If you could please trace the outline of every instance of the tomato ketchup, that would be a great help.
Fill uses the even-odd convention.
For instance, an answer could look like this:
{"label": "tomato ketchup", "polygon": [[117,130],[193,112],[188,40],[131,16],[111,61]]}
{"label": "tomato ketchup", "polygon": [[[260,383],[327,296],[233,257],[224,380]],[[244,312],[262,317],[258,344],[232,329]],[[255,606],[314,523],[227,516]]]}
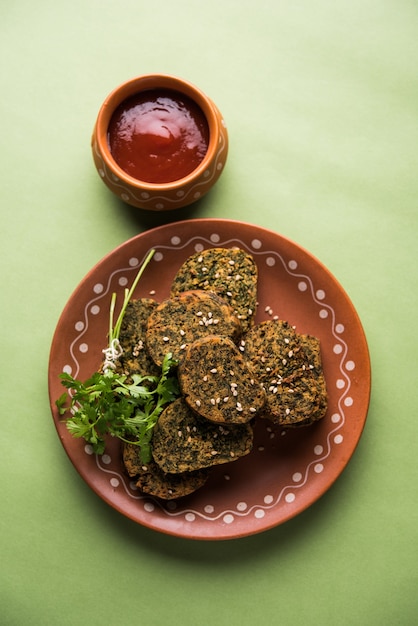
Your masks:
{"label": "tomato ketchup", "polygon": [[195,102],[181,93],[171,90],[158,89],[145,91],[130,97],[121,103],[113,113],[108,129],[108,143],[113,158],[123,170],[136,179],[157,184],[172,182],[183,178],[193,171],[201,162],[206,154],[209,142],[209,128],[205,115]]}

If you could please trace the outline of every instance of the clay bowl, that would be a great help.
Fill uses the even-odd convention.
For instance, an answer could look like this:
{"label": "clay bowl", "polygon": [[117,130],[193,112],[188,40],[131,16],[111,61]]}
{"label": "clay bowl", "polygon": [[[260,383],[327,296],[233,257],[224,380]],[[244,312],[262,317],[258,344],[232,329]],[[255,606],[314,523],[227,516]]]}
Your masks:
{"label": "clay bowl", "polygon": [[[125,82],[110,93],[100,108],[92,136],[92,152],[95,165],[101,178],[108,188],[126,203],[138,208],[159,211],[177,209],[188,205],[203,197],[217,181],[224,168],[228,150],[228,135],[222,116],[214,102],[195,86],[185,80],[169,75],[156,74],[140,76]],[[158,95],[158,93],[169,94],[181,101],[189,102],[201,116],[201,123],[205,125],[207,131],[205,148],[199,163],[194,165],[191,171],[168,181],[150,182],[144,179],[150,174],[138,161],[134,176],[118,163],[115,156],[116,152],[111,150],[111,131],[117,111],[127,103],[138,97],[145,101],[149,94]],[[162,139],[166,150],[171,138],[170,130],[168,136]]]}

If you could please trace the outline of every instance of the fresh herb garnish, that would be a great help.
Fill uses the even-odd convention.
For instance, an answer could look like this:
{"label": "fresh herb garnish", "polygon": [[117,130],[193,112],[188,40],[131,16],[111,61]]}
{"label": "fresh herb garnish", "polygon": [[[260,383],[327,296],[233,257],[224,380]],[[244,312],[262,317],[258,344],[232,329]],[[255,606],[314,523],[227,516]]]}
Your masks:
{"label": "fresh herb garnish", "polygon": [[[145,464],[151,460],[151,441],[153,429],[164,407],[179,396],[177,376],[170,374],[176,363],[168,353],[163,360],[161,376],[141,376],[133,373],[128,382],[128,376],[118,374],[111,370],[104,372],[95,372],[86,382],[80,382],[65,372],[60,376],[62,383],[67,389],[72,390],[70,406],[67,405],[67,393],[63,394],[57,403],[61,416],[70,411],[73,416],[66,420],[66,426],[73,437],[82,438],[91,445],[95,454],[103,454],[105,447],[105,435],[111,435],[123,441],[139,445],[141,459]],[[144,382],[152,383],[144,387]]]}
{"label": "fresh herb garnish", "polygon": [[154,251],[152,250],[141,267],[130,290],[126,290],[122,308],[115,325],[113,321],[116,298],[116,293],[111,298],[108,346],[105,351],[105,360],[102,370],[95,373],[83,383],[65,372],[60,375],[62,385],[71,391],[62,395],[56,402],[60,415],[71,414],[66,420],[66,426],[73,437],[82,438],[91,445],[95,454],[103,454],[105,447],[105,436],[109,435],[139,446],[141,461],[147,464],[151,459],[151,442],[153,429],[164,407],[179,396],[179,389],[177,377],[173,371],[177,364],[170,353],[164,357],[160,376],[133,374],[129,377],[115,372],[115,361],[122,353],[119,341],[120,332],[124,314],[138,282]]}

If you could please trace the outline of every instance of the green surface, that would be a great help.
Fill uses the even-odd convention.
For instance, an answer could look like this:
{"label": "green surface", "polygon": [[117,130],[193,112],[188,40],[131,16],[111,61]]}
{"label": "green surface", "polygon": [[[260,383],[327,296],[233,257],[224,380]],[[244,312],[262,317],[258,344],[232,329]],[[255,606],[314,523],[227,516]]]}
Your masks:
{"label": "green surface", "polygon": [[[417,255],[418,77],[418,5],[414,0],[282,1],[118,0],[73,0],[69,2],[18,0],[0,3],[1,110],[1,319],[2,323],[0,472],[1,480],[0,553],[0,623],[4,626],[114,626],[178,624],[320,626],[413,626],[418,620],[417,375],[416,312],[418,308]],[[340,479],[314,506],[287,524],[255,537],[220,543],[194,542],[161,535],[132,523],[108,507],[78,477],[59,442],[50,415],[46,382],[49,348],[56,322],[71,292],[90,268],[114,247],[142,230],[184,217],[228,217],[271,228],[307,248],[328,266],[350,295],[364,325],[372,358],[373,386],[368,422],[356,453]],[[138,74],[155,72],[174,73],[195,83],[216,101],[227,122],[230,138],[229,162],[217,186],[206,198],[181,213],[151,214],[125,206],[108,192],[93,169],[89,141],[96,114],[105,96],[119,83]]]}

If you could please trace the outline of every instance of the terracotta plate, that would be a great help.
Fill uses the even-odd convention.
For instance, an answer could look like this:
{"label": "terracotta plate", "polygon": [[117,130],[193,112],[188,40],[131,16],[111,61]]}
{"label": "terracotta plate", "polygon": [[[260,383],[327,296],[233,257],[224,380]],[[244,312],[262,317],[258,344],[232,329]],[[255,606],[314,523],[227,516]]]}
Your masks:
{"label": "terracotta plate", "polygon": [[[106,502],[127,517],[145,526],[164,533],[195,539],[215,540],[242,537],[263,531],[285,522],[307,508],[329,489],[348,463],[361,436],[368,410],[370,391],[370,364],[367,344],[359,318],[345,291],[325,267],[309,253],[291,241],[273,232],[242,222],[212,219],[196,219],[162,226],[138,235],[112,251],[89,272],[71,296],[59,320],[52,343],[49,367],[49,388],[51,409],[58,434],[70,459],[87,484]],[[141,494],[124,474],[117,440],[110,440],[103,456],[95,456],[84,442],[71,438],[57,413],[55,401],[64,391],[58,376],[64,370],[81,379],[86,379],[98,368],[107,337],[109,304],[112,292],[116,291],[120,303],[125,287],[130,285],[148,251],[155,247],[156,253],[141,279],[135,296],[152,296],[159,301],[168,296],[171,282],[177,269],[186,258],[196,251],[217,246],[242,248],[253,254],[259,269],[259,303],[257,322],[277,315],[295,325],[299,332],[312,334],[320,338],[329,397],[329,407],[326,417],[314,426],[293,431],[285,431],[261,419],[256,426],[254,450],[247,457],[215,469],[206,485],[194,494],[178,501],[165,503]]]}

